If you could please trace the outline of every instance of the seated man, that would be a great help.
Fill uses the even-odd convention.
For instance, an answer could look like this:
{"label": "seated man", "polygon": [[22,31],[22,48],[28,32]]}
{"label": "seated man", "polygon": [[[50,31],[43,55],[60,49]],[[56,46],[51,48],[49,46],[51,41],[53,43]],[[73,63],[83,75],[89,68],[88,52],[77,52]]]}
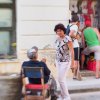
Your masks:
{"label": "seated man", "polygon": [[[35,46],[33,47],[27,51],[27,55],[29,59],[29,61],[27,61],[23,62],[22,67],[22,78],[24,79],[25,78],[24,75],[23,68],[28,67],[43,67],[44,69],[44,83],[48,83],[50,85],[51,95],[52,100],[56,100],[54,98],[58,97],[55,95],[55,91],[57,87],[55,79],[54,80],[53,76],[50,75],[51,72],[48,68],[45,62],[46,62],[46,59],[43,58],[42,61],[38,61],[37,58],[38,60],[38,48]],[[29,78],[28,79],[29,82],[27,83],[35,84],[40,84],[41,83],[41,79],[37,79]],[[23,84],[24,85],[28,82],[25,81],[27,80],[24,80]],[[23,85],[23,92],[22,90],[23,94],[24,94],[24,87]]]}
{"label": "seated man", "polygon": [[[37,67],[35,66],[39,67],[43,67],[44,69],[44,83],[47,83],[49,79],[50,73],[50,71],[47,66],[44,62],[45,61],[40,61],[36,60],[38,59],[38,48],[34,46],[35,47],[33,47],[27,51],[27,55],[30,60],[28,61],[23,62],[22,66],[22,70],[24,67]],[[38,84],[42,83],[41,82],[41,79],[37,79],[29,78],[29,83]]]}

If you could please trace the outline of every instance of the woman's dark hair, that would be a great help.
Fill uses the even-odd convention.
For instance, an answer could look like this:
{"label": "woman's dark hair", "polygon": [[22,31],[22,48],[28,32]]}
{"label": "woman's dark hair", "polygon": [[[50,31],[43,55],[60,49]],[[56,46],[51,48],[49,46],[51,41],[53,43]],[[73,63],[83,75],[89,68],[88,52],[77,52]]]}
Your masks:
{"label": "woman's dark hair", "polygon": [[77,14],[73,15],[72,14],[72,18],[71,21],[74,22],[79,22],[79,18]]}
{"label": "woman's dark hair", "polygon": [[64,31],[65,35],[66,33],[66,29],[64,25],[60,23],[61,24],[57,24],[54,29],[55,32],[59,29]]}

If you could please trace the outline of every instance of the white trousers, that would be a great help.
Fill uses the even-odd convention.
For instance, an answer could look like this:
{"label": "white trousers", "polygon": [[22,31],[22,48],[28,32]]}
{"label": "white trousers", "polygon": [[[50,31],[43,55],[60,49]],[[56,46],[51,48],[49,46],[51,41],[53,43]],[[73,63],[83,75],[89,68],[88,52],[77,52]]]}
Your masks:
{"label": "white trousers", "polygon": [[66,76],[70,68],[71,62],[58,62],[56,61],[57,74],[58,80],[60,86],[61,92],[61,97],[65,100],[71,100],[69,94],[67,86],[67,82],[66,78],[67,80]]}

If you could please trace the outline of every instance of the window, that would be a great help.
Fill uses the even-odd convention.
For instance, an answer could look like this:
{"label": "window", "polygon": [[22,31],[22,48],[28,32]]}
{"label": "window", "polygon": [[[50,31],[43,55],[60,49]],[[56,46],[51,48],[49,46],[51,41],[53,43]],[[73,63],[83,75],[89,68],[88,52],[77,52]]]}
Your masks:
{"label": "window", "polygon": [[16,9],[15,4],[15,0],[0,0],[0,59],[15,58],[16,56],[16,16],[15,7]]}
{"label": "window", "polygon": [[0,3],[12,3],[14,1],[12,0],[0,0]]}

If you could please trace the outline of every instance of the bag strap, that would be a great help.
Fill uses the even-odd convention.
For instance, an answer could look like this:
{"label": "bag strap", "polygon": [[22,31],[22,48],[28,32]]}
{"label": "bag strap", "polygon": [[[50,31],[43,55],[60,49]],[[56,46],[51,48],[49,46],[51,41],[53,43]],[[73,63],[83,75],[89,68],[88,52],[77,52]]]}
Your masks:
{"label": "bag strap", "polygon": [[70,27],[72,27],[74,25],[72,24]]}

